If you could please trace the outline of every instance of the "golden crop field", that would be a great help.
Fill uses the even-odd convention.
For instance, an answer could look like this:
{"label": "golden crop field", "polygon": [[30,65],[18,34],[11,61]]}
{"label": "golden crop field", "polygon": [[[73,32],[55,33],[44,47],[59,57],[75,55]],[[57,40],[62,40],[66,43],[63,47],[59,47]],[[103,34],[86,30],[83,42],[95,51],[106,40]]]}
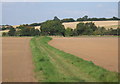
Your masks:
{"label": "golden crop field", "polygon": [[[116,29],[118,26],[118,21],[84,21],[84,23],[91,22],[95,23],[96,27],[97,26],[103,27],[102,26],[108,29],[109,28],[111,28]],[[64,23],[62,24],[66,27],[64,28],[69,28],[67,27],[74,29],[75,29],[77,24],[81,22],[66,22],[68,23]]]}

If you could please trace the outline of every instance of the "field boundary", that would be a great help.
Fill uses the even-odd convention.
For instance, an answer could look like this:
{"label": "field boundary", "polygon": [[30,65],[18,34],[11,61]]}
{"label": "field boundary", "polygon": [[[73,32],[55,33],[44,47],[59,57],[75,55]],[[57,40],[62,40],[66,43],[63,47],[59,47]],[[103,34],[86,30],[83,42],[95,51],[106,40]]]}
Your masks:
{"label": "field boundary", "polygon": [[[68,53],[66,53],[49,45],[48,44],[49,41],[53,39],[49,37],[33,37],[31,41],[31,45],[33,56],[34,63],[36,68],[35,70],[37,79],[40,81],[47,82],[80,82],[117,82],[118,80],[118,73],[109,71],[101,67],[97,66],[92,62],[90,61],[86,61],[80,58],[75,56]],[[65,70],[68,69],[67,71]],[[78,71],[75,71],[76,70]]]}

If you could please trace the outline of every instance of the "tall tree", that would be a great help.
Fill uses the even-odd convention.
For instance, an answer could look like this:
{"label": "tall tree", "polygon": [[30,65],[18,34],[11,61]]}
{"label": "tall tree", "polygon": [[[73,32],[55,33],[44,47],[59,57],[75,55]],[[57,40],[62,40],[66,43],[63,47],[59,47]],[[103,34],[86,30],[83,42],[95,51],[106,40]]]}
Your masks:
{"label": "tall tree", "polygon": [[84,21],[88,20],[88,16],[86,14],[83,18]]}
{"label": "tall tree", "polygon": [[61,22],[59,21],[51,20],[49,20],[41,24],[41,31],[42,35],[64,35],[65,31],[65,29]]}
{"label": "tall tree", "polygon": [[56,15],[53,20],[56,21],[60,21],[60,20]]}

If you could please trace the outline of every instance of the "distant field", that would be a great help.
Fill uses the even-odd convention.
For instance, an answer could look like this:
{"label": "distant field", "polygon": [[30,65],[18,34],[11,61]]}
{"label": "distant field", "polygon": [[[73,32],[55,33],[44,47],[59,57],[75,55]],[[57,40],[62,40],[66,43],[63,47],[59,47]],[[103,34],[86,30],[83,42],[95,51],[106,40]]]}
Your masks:
{"label": "distant field", "polygon": [[9,30],[2,30],[4,31],[0,31],[0,33],[7,32],[9,32]]}
{"label": "distant field", "polygon": [[64,51],[68,53],[70,53],[86,60],[94,62],[95,64],[105,68],[111,71],[117,71],[118,73],[118,38],[116,37],[53,37],[53,40],[48,43],[53,46],[54,46],[54,47]]}
{"label": "distant field", "polygon": [[[118,21],[84,21],[84,23],[88,22],[92,22],[95,23],[96,27],[97,26],[103,27],[102,26],[108,29],[108,28],[112,28],[116,29],[118,26]],[[69,22],[68,23],[64,23],[62,24],[66,27],[65,28],[71,27],[69,28],[75,29],[77,24],[81,22]]]}

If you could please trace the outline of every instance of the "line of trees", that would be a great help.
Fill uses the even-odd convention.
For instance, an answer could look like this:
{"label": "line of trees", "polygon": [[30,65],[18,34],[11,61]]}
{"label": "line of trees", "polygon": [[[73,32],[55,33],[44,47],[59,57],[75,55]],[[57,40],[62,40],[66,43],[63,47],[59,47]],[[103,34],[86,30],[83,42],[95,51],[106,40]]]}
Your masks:
{"label": "line of trees", "polygon": [[65,29],[64,25],[61,24],[63,23],[59,20],[60,19],[56,17],[52,20],[49,20],[41,24],[41,35],[59,35],[68,36],[72,36],[87,35],[118,35],[119,33],[119,29],[120,31],[119,27],[118,29],[113,29],[111,28],[112,29],[107,29],[103,27],[98,27],[93,23],[92,22],[86,23],[81,23],[77,24],[77,25],[76,29],[69,28]]}
{"label": "line of trees", "polygon": [[120,18],[115,17],[109,18],[90,18],[86,15],[83,17],[79,18],[76,20],[75,20],[72,18],[70,18],[62,19],[61,22],[70,22],[83,21],[101,21],[114,20],[120,20]]}
{"label": "line of trees", "polygon": [[[84,21],[102,21],[115,20],[120,20],[120,18],[112,16],[114,17],[110,18],[90,18],[86,15],[82,17],[77,19],[76,20],[72,18],[68,18],[62,19],[60,20],[56,15],[53,20],[63,22],[61,23],[67,22],[71,22]],[[23,26],[41,26],[42,23],[33,23],[31,24],[23,24]],[[6,30],[9,29],[4,26],[10,27],[11,25],[0,25],[1,26],[2,26],[2,30]],[[43,21],[43,23],[44,23],[44,22]]]}
{"label": "line of trees", "polygon": [[13,27],[9,25],[2,25],[0,30],[2,31],[3,30],[7,30]]}
{"label": "line of trees", "polygon": [[79,18],[75,21],[101,21],[114,20],[120,20],[120,19],[116,17],[110,18],[88,18],[87,14],[86,16],[82,17],[83,18]]}
{"label": "line of trees", "polygon": [[107,29],[103,27],[97,27],[94,23],[90,22],[91,23],[81,23],[77,24],[77,25],[76,29],[67,28],[65,31],[65,35],[68,36],[74,36],[87,35],[102,35],[100,36],[105,35],[120,35],[120,28],[114,29],[113,28]]}
{"label": "line of trees", "polygon": [[7,33],[4,32],[2,35],[5,36],[40,36],[40,31],[39,30],[34,28],[35,27],[25,26],[22,25],[17,28],[16,29],[12,27],[13,28],[9,28],[9,32]]}
{"label": "line of trees", "polygon": [[[120,35],[119,32],[120,34],[120,28],[114,29],[110,28],[112,29],[107,29],[103,27],[98,27],[93,23],[92,22],[86,23],[78,23],[75,29],[69,28],[65,29],[64,25],[62,25],[62,23],[60,19],[56,17],[55,16],[53,20],[49,20],[45,22],[41,23],[41,27],[40,30],[34,28],[34,27],[27,24],[21,25],[15,29],[16,28],[10,27],[9,29],[11,30],[7,33],[3,33],[3,36],[7,35],[12,36],[37,36],[44,35],[42,36],[49,35],[47,36],[51,35],[55,35],[68,36],[72,36],[87,35]],[[87,17],[83,17],[86,19],[87,19]]]}

